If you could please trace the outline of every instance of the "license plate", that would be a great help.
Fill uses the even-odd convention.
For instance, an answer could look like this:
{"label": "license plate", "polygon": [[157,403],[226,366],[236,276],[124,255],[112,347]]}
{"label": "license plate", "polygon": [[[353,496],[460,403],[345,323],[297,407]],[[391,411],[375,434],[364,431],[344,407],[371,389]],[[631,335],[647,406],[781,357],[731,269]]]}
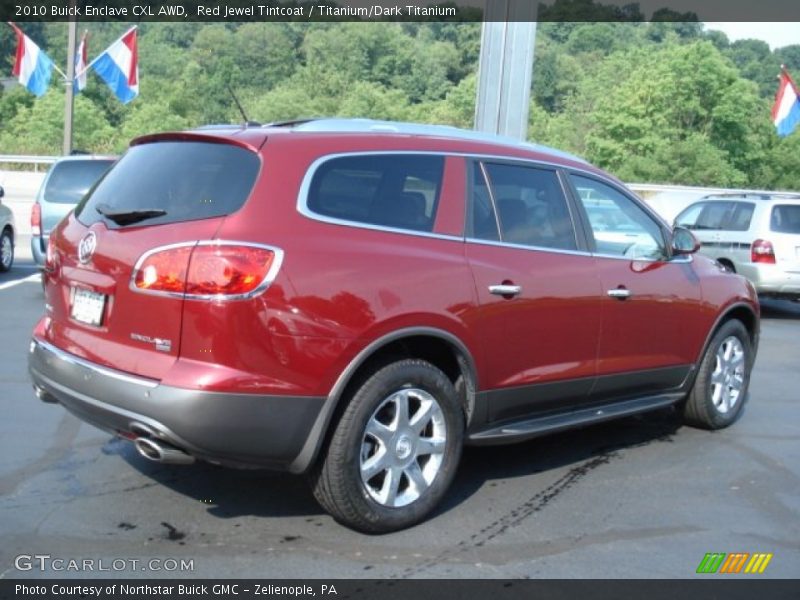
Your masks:
{"label": "license plate", "polygon": [[71,290],[72,303],[71,304],[71,316],[74,320],[91,325],[96,326],[101,325],[106,301],[106,295],[81,288],[72,287]]}

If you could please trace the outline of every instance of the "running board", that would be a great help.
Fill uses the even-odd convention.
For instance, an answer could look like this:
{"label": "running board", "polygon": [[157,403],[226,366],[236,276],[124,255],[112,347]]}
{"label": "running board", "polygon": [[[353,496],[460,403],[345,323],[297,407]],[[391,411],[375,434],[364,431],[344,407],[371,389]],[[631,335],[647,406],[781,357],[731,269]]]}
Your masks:
{"label": "running board", "polygon": [[563,413],[553,414],[505,424],[474,432],[468,436],[469,443],[475,445],[505,443],[524,440],[535,437],[568,429],[589,425],[670,406],[685,397],[685,393],[671,393],[630,400]]}

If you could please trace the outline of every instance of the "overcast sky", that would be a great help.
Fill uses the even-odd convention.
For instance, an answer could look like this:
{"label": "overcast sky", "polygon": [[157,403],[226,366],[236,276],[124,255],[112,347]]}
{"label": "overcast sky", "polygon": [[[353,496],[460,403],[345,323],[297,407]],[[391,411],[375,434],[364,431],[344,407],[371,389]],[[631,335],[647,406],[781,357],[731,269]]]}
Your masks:
{"label": "overcast sky", "polygon": [[706,29],[714,29],[723,31],[731,41],[749,38],[759,39],[768,43],[772,49],[794,44],[800,44],[800,23],[796,22],[705,22]]}

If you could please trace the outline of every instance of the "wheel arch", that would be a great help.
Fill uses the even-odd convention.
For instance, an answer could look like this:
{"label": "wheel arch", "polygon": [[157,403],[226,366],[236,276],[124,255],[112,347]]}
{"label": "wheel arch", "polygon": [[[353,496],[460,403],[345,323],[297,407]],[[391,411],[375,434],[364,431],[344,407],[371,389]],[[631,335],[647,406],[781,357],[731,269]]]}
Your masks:
{"label": "wheel arch", "polygon": [[478,376],[475,360],[466,345],[455,335],[447,331],[432,327],[410,327],[397,330],[374,340],[357,354],[340,374],[327,397],[307,439],[301,451],[290,465],[289,470],[296,473],[304,472],[315,462],[320,451],[329,436],[331,428],[344,407],[342,400],[367,374],[397,358],[421,358],[440,368],[456,386],[465,414],[465,421],[469,422],[475,407],[475,392],[478,388]]}
{"label": "wheel arch", "polygon": [[750,305],[744,302],[737,302],[725,308],[718,316],[706,337],[696,361],[694,370],[696,375],[710,343],[716,333],[726,322],[734,319],[741,321],[749,334],[754,357],[757,350],[759,335],[760,331],[759,318],[756,310]]}
{"label": "wheel arch", "polygon": [[717,262],[726,267],[732,272],[735,273],[737,272],[734,264],[732,260],[726,257],[721,257],[716,259]]}

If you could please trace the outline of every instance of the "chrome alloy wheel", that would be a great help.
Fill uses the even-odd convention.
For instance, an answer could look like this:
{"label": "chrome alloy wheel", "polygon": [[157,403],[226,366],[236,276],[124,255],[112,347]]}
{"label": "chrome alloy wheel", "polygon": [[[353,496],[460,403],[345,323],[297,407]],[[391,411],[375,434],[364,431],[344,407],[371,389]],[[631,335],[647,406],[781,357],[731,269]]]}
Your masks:
{"label": "chrome alloy wheel", "polygon": [[13,256],[13,248],[11,238],[7,235],[0,236],[0,262],[5,270],[10,267]]}
{"label": "chrome alloy wheel", "polygon": [[439,403],[431,394],[420,389],[410,388],[393,393],[380,404],[368,421],[362,437],[360,457],[360,471],[363,484],[370,497],[381,505],[389,507],[402,507],[416,501],[433,483],[442,465],[447,436],[445,418]]}
{"label": "chrome alloy wheel", "polygon": [[724,414],[731,410],[740,399],[745,384],[745,352],[742,343],[738,337],[729,335],[720,345],[716,353],[714,370],[711,375],[711,395],[712,401],[717,411]]}

